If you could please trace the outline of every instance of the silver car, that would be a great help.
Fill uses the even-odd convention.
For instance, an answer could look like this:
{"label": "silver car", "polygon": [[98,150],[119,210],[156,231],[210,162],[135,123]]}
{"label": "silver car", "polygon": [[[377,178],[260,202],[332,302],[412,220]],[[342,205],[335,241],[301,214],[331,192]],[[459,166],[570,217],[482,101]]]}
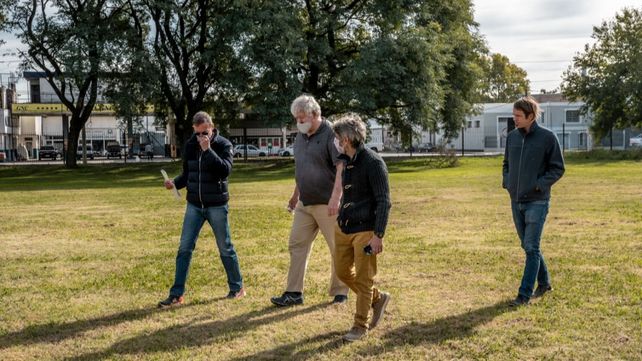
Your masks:
{"label": "silver car", "polygon": [[245,154],[246,149],[247,151],[247,156],[250,157],[258,157],[256,156],[262,157],[267,155],[267,153],[253,145],[236,145],[234,148],[234,157],[243,157]]}

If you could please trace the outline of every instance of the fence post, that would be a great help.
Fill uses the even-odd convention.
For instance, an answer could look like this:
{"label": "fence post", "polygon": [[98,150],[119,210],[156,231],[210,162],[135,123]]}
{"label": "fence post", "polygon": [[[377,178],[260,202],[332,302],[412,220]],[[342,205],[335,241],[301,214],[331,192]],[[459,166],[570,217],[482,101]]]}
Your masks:
{"label": "fence post", "polygon": [[465,145],[464,139],[465,135],[465,127],[462,127],[461,140],[461,156],[463,157],[465,152],[465,148],[464,143]]}

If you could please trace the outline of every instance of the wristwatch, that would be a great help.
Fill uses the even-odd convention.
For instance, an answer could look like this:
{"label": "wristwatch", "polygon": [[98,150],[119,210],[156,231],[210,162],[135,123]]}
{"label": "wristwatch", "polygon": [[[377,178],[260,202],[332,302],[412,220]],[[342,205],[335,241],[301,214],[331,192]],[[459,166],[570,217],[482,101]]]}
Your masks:
{"label": "wristwatch", "polygon": [[384,233],[382,232],[374,232],[374,235],[381,239],[383,239],[384,235]]}

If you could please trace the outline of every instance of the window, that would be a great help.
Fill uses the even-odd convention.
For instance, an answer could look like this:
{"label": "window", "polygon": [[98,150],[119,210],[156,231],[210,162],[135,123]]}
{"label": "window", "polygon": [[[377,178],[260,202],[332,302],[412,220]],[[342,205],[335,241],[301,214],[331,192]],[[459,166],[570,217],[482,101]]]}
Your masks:
{"label": "window", "polygon": [[579,133],[579,146],[583,147],[586,146],[586,133]]}
{"label": "window", "polygon": [[580,121],[580,117],[579,110],[566,110],[566,122],[569,123],[579,123]]}
{"label": "window", "polygon": [[34,82],[30,84],[30,88],[31,102],[34,103],[39,103],[41,102],[40,91],[40,85],[38,82]]}
{"label": "window", "polygon": [[480,122],[481,121],[477,120],[475,122],[475,128],[480,128]]}
{"label": "window", "polygon": [[471,121],[467,121],[467,128],[472,128],[472,122]]}

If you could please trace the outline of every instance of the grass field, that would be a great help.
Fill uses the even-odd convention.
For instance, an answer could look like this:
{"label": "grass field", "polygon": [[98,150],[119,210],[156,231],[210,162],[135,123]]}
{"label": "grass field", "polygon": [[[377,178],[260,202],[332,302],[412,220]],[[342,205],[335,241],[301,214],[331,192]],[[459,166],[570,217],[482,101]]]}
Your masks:
{"label": "grass field", "polygon": [[[185,202],[175,202],[161,186],[160,165],[92,166],[72,171],[56,167],[0,168],[0,360],[56,359],[79,360],[131,359],[170,360],[252,360],[275,359],[355,360],[364,359],[413,360],[481,359],[642,360],[642,161],[600,162],[580,159],[568,161],[566,175],[555,187],[542,243],[555,291],[528,306],[514,310],[505,305],[517,294],[524,257],[511,222],[508,195],[500,188],[501,158],[463,159],[457,168],[429,169],[422,159],[390,163],[393,207],[386,239],[386,251],[379,259],[378,286],[393,296],[383,322],[364,341],[344,346],[339,337],[350,328],[354,310],[354,294],[347,306],[330,306],[327,292],[330,258],[324,240],[316,240],[306,279],[305,305],[287,309],[272,308],[268,298],[283,292],[288,264],[287,238],[292,217],[284,210],[293,186],[291,162],[238,164],[231,180],[230,222],[249,296],[235,302],[221,298],[227,293],[226,282],[210,229],[204,229],[193,259],[185,306],[167,311],[154,308],[173,282],[174,262]],[[161,165],[172,175],[177,173],[178,163]]]}

